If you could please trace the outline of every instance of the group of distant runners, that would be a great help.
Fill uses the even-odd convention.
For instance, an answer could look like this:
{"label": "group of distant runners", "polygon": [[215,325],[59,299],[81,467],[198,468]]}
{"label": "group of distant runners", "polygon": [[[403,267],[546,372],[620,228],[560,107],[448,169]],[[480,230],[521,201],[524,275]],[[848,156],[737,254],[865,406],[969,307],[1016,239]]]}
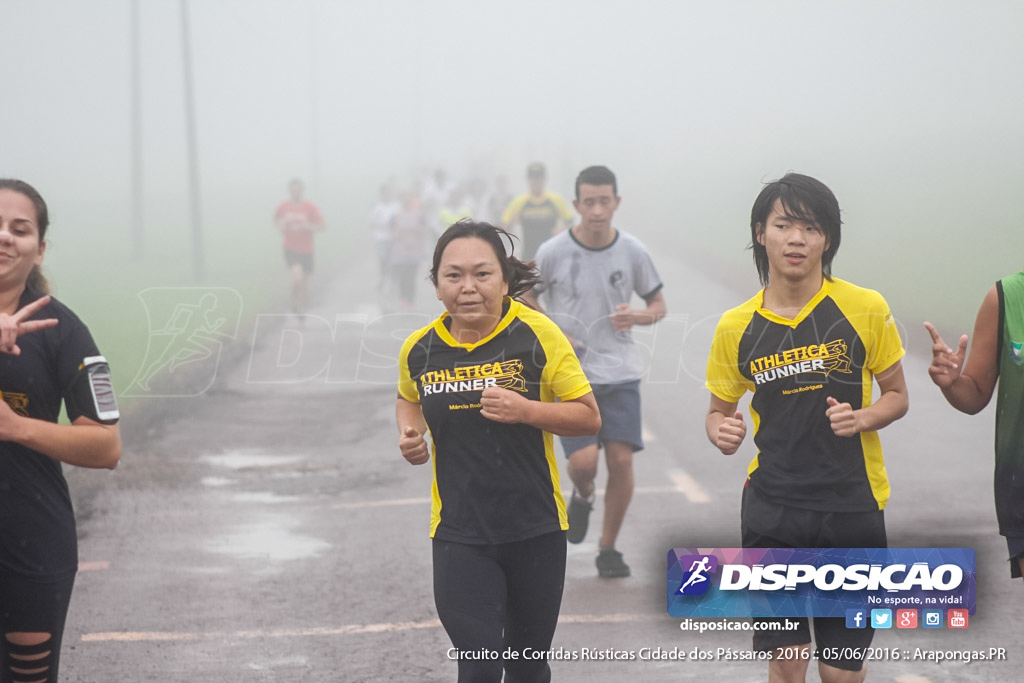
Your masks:
{"label": "group of distant runners", "polygon": [[383,309],[388,310],[391,306],[400,311],[416,311],[417,283],[423,279],[423,264],[428,261],[435,242],[446,227],[460,220],[472,220],[509,228],[516,227],[520,237],[516,256],[527,261],[532,259],[540,242],[568,226],[573,216],[561,195],[547,190],[547,170],[541,163],[533,163],[527,170],[528,191],[516,197],[510,193],[505,175],[498,175],[489,184],[479,172],[462,179],[451,178],[442,167],[425,176],[417,175],[405,188],[397,189],[393,180],[383,184],[370,213],[370,230],[375,243],[379,270],[378,289]]}

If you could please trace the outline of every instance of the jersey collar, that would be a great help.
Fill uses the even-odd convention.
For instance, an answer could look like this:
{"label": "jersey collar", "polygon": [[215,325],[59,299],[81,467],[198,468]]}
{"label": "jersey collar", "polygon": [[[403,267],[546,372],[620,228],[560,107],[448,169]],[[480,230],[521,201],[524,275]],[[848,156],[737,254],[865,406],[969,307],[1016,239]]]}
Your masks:
{"label": "jersey collar", "polygon": [[764,308],[764,289],[760,290],[756,297],[756,310],[763,317],[771,322],[795,328],[806,319],[818,304],[829,295],[833,282],[826,277],[823,277],[822,285],[818,292],[807,302],[794,319],[786,318],[770,310]]}
{"label": "jersey collar", "polygon": [[503,307],[505,312],[495,328],[489,335],[474,343],[459,343],[452,335],[445,322],[450,316],[446,310],[435,322],[433,327],[441,340],[451,347],[462,348],[470,351],[485,344],[494,338],[508,326],[521,310],[522,304],[506,295],[503,300]]}

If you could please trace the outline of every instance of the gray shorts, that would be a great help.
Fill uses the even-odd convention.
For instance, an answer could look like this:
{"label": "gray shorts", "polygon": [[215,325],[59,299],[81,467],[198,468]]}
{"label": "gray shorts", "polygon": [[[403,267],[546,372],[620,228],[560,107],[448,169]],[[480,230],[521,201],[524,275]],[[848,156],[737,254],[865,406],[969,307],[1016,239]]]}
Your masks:
{"label": "gray shorts", "polygon": [[592,389],[600,411],[602,426],[598,434],[585,436],[559,437],[566,457],[577,451],[590,446],[615,441],[630,444],[635,452],[644,448],[642,437],[640,383],[640,379],[627,382],[614,384],[593,384]]}

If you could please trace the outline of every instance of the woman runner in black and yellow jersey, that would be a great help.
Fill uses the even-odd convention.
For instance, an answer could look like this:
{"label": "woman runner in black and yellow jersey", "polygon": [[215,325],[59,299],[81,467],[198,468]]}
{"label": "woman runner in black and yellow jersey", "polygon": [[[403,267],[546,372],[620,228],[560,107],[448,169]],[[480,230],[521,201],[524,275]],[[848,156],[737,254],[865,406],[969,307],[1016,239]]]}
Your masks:
{"label": "woman runner in black and yellow jersey", "polygon": [[434,592],[438,614],[453,643],[461,681],[502,681],[540,683],[551,680],[546,657],[536,655],[549,650],[557,621],[565,572],[567,520],[551,435],[590,435],[600,428],[600,415],[588,382],[567,338],[548,318],[513,299],[536,284],[537,272],[505,251],[506,231],[488,224],[467,222],[452,224],[436,244],[430,276],[446,312],[407,339],[401,351],[397,421],[402,455],[412,464],[434,463],[430,533],[433,540]]}

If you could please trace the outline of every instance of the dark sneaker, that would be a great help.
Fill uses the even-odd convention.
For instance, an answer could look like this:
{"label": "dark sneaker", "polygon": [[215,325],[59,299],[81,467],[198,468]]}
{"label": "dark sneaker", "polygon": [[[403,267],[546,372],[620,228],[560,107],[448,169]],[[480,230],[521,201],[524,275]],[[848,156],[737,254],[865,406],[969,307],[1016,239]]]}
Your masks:
{"label": "dark sneaker", "polygon": [[579,497],[574,488],[570,501],[567,513],[568,517],[569,528],[567,532],[567,538],[568,542],[575,544],[581,543],[585,537],[587,532],[589,517],[593,507],[593,503]]}
{"label": "dark sneaker", "polygon": [[622,578],[630,576],[630,570],[629,566],[625,564],[621,553],[613,549],[604,549],[599,552],[595,562],[600,577],[605,578]]}

